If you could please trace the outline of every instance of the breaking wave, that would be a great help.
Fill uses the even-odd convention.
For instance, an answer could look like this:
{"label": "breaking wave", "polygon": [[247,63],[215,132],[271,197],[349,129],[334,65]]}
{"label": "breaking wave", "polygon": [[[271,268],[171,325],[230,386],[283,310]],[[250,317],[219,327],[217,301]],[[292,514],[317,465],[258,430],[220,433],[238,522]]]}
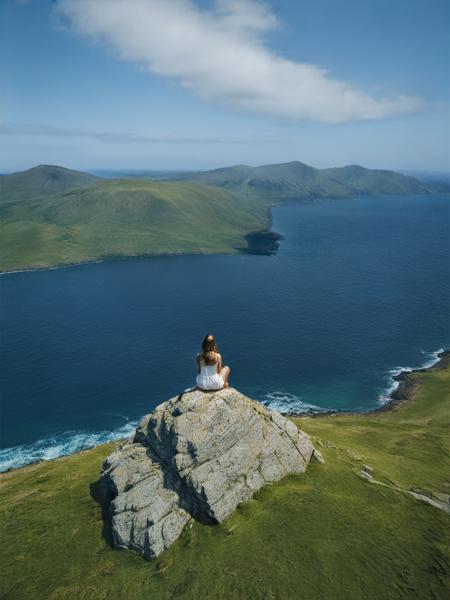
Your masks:
{"label": "breaking wave", "polygon": [[43,438],[32,443],[26,444],[0,449],[0,473],[13,468],[18,468],[42,460],[49,460],[75,453],[85,449],[94,447],[100,444],[128,437],[133,433],[138,423],[138,420],[134,421],[127,420],[125,424],[113,430],[105,430],[97,432],[77,431],[69,431]]}
{"label": "breaking wave", "polygon": [[[124,416],[127,422],[114,430],[104,430],[96,432],[78,431],[73,430],[45,437],[32,443],[0,449],[0,472],[6,471],[40,461],[50,460],[75,453],[108,442],[127,438],[134,432],[140,420],[130,420]],[[273,391],[265,394],[262,403],[269,408],[285,414],[310,414],[328,412],[332,409],[322,407],[306,402],[300,397],[289,392]],[[391,401],[390,395],[397,387],[399,383],[392,378],[402,371],[411,371],[415,369],[432,367],[439,359],[438,355],[444,350],[440,349],[430,353],[422,352],[426,358],[425,362],[416,368],[398,366],[389,370],[386,376],[387,384],[378,396],[377,405],[383,405]]]}
{"label": "breaking wave", "polygon": [[426,358],[424,363],[415,367],[404,367],[398,366],[389,370],[386,376],[387,383],[378,396],[377,403],[380,407],[392,401],[391,394],[395,391],[399,384],[399,382],[392,379],[403,371],[410,372],[416,369],[430,368],[439,361],[439,354],[445,350],[441,348],[435,351],[431,352],[420,351]]}
{"label": "breaking wave", "polygon": [[285,414],[304,414],[322,412],[330,410],[304,401],[300,397],[288,392],[276,391],[266,393],[262,402],[263,404],[269,408]]}

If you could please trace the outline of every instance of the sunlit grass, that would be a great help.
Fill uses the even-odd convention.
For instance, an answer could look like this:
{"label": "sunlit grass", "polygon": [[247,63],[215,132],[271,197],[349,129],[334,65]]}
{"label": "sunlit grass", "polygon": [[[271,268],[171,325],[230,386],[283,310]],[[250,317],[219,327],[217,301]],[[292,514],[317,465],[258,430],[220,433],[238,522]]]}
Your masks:
{"label": "sunlit grass", "polygon": [[180,182],[150,182],[135,180],[113,180],[98,183],[92,187],[25,200],[0,204],[0,270],[8,270],[68,264],[120,256],[175,254],[235,253],[247,246],[245,235],[252,231],[266,228],[269,221],[268,207],[260,200],[242,197],[226,190],[194,183]]}

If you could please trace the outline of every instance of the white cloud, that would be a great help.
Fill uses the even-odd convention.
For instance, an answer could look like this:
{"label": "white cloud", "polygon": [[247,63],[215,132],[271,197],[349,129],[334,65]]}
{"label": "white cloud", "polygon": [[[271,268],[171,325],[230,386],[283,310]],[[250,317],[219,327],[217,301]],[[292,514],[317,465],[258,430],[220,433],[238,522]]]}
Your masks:
{"label": "white cloud", "polygon": [[139,63],[153,73],[176,80],[186,89],[203,99],[217,102],[232,108],[297,119],[306,119],[334,123],[356,120],[379,119],[418,110],[422,104],[417,98],[401,95],[389,98],[375,98],[349,83],[334,79],[327,71],[314,65],[289,60],[278,55],[265,44],[265,35],[278,26],[278,21],[267,4],[254,0],[218,0],[213,8],[201,9],[191,0],[59,0],[55,10],[75,31],[89,36],[113,49],[122,59]]}

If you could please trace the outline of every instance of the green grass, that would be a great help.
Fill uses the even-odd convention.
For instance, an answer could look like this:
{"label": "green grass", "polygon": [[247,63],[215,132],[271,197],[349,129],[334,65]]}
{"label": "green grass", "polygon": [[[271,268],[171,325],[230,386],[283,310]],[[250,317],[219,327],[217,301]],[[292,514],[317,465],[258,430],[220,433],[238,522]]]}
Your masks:
{"label": "green grass", "polygon": [[313,436],[333,444],[342,451],[349,450],[373,467],[375,478],[384,481],[389,481],[403,489],[418,487],[429,492],[437,497],[441,495],[450,496],[450,460],[449,456],[450,426],[450,369],[438,369],[428,373],[415,373],[411,376],[421,387],[420,392],[416,394],[413,401],[406,401],[387,413],[374,413],[356,417],[343,415],[320,418],[304,418],[296,423]]}
{"label": "green grass", "polygon": [[247,246],[244,236],[251,231],[263,229],[268,225],[269,215],[267,206],[256,199],[240,197],[229,191],[200,184],[183,182],[152,182],[136,180],[104,180],[93,186],[14,202],[4,202],[0,207],[0,233],[1,247],[0,270],[11,270],[69,264],[117,256],[149,255],[191,253],[197,254],[214,253],[234,253]]}
{"label": "green grass", "polygon": [[[418,486],[438,495],[449,492],[448,443],[450,369],[414,375],[423,384],[416,397],[389,412],[368,416],[341,416],[297,419],[300,426],[320,442],[326,465],[312,462],[304,475],[287,478],[260,491],[222,524],[211,528],[196,523],[156,561],[148,562],[128,551],[111,549],[103,538],[100,508],[91,495],[91,488],[98,478],[102,461],[118,442],[64,458],[34,465],[1,475],[1,563],[3,599],[116,599],[169,598],[350,600],[447,599],[449,567],[448,544],[450,515],[414,498],[404,490]],[[400,489],[368,483],[357,474],[363,462],[374,468],[374,478],[398,485]]]}

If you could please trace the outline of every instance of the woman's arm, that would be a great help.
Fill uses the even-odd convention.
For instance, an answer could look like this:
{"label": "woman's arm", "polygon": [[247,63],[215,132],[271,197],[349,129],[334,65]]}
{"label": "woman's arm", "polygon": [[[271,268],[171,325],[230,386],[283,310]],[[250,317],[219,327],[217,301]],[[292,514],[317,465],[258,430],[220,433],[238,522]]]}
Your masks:
{"label": "woman's arm", "polygon": [[197,373],[199,374],[201,370],[200,367],[200,357],[198,353],[196,357]]}
{"label": "woman's arm", "polygon": [[218,353],[219,361],[218,359],[217,368],[217,373],[221,374],[222,364],[222,357],[220,353]]}

